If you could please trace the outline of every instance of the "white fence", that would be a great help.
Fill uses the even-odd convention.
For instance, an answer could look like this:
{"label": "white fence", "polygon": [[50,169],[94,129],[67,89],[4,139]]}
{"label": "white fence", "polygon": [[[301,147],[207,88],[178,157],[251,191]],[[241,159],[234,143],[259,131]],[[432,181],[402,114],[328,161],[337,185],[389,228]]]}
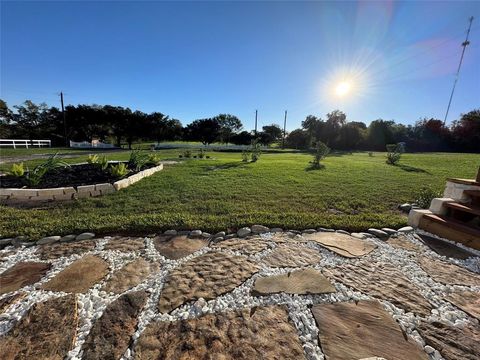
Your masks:
{"label": "white fence", "polygon": [[51,140],[34,140],[14,139],[0,139],[0,147],[12,147],[15,149],[18,147],[22,147],[26,148],[33,147],[37,147],[39,148],[45,146],[51,147]]}
{"label": "white fence", "polygon": [[100,142],[98,141],[87,142],[87,141],[80,142],[76,142],[70,141],[70,147],[73,148],[86,148],[84,149],[91,148],[110,148],[108,149],[114,148],[114,145]]}
{"label": "white fence", "polygon": [[[222,144],[212,144],[205,146],[201,143],[197,144],[179,143],[157,143],[150,146],[155,149],[177,149],[175,148],[183,149],[181,148],[190,149],[194,149],[215,150],[246,150],[251,149],[251,145],[244,145]],[[266,149],[269,147],[264,146],[260,146],[261,149]]]}

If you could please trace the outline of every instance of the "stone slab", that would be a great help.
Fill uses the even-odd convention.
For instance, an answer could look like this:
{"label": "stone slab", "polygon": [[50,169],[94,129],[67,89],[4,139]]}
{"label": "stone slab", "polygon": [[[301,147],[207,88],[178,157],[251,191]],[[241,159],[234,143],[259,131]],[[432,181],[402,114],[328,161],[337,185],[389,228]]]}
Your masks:
{"label": "stone slab", "polygon": [[268,242],[264,241],[257,238],[251,239],[232,239],[221,241],[213,245],[213,247],[236,252],[239,252],[245,255],[253,255],[264,250],[268,248]]}
{"label": "stone slab", "polygon": [[380,357],[390,360],[429,360],[427,354],[418,346],[414,340],[405,336],[399,326],[377,301],[361,301],[357,303],[345,303],[314,305],[312,311],[319,328],[319,335],[320,345],[327,359],[344,360],[360,359],[374,357]]}
{"label": "stone slab", "polygon": [[390,237],[386,242],[387,243],[393,247],[397,249],[407,250],[408,251],[419,252],[423,250],[422,247],[414,243],[407,238],[408,237],[402,234],[401,234],[399,235],[394,237]]}
{"label": "stone slab", "polygon": [[362,261],[355,264],[346,263],[323,269],[323,273],[329,278],[340,282],[361,292],[379,299],[386,300],[408,312],[412,312],[424,316],[429,316],[432,307],[426,299],[421,294],[418,288],[397,269],[393,265],[385,263],[372,263],[368,261]]}
{"label": "stone slab", "polygon": [[141,335],[134,349],[135,353],[135,359],[141,360],[152,359],[216,359],[220,360],[247,359],[304,359],[304,353],[296,330],[289,318],[286,308],[279,306],[270,306],[225,313],[205,315],[197,319],[183,320],[172,322],[156,322],[149,325]]}
{"label": "stone slab", "polygon": [[112,274],[112,275],[106,282],[103,288],[104,291],[116,293],[122,293],[129,289],[138,285],[147,279],[149,275],[159,270],[160,266],[156,263],[149,262],[142,258],[137,258]]}
{"label": "stone slab", "polygon": [[437,321],[430,323],[422,320],[417,328],[419,333],[427,344],[439,351],[442,356],[445,360],[477,360],[480,353],[480,326],[471,323],[461,327],[450,326]]}
{"label": "stone slab", "polygon": [[190,260],[173,269],[166,279],[165,284],[161,292],[158,306],[160,311],[164,313],[174,309],[186,302],[202,298],[209,300],[232,290],[249,278],[258,270],[258,266],[243,256],[236,256],[219,252],[210,252]]}
{"label": "stone slab", "polygon": [[190,238],[185,235],[181,236],[160,236],[155,238],[154,243],[155,247],[160,254],[166,258],[176,260],[182,258],[191,254],[199,250],[208,245],[208,239],[198,238]]}
{"label": "stone slab", "polygon": [[421,268],[431,277],[436,281],[445,284],[471,286],[480,286],[480,275],[474,273],[466,269],[456,265],[439,260],[430,258],[425,256],[418,257],[418,262]]}
{"label": "stone slab", "polygon": [[125,252],[137,251],[145,249],[145,242],[144,238],[117,237],[108,240],[110,241],[105,245],[104,250],[114,250],[118,251]]}
{"label": "stone slab", "polygon": [[318,271],[314,269],[303,269],[301,270],[293,271],[282,275],[262,277],[256,279],[252,290],[252,295],[266,295],[283,292],[283,293],[304,295],[309,294],[319,294],[336,292],[335,287]]}
{"label": "stone slab", "polygon": [[356,238],[349,235],[338,233],[319,232],[314,234],[308,234],[304,236],[307,240],[313,241],[330,250],[344,257],[353,258],[363,256],[368,254],[376,248],[375,244],[369,241]]}
{"label": "stone slab", "polygon": [[100,318],[94,324],[82,348],[83,352],[82,359],[86,360],[109,359],[120,359],[127,349],[130,343],[130,339],[136,329],[138,321],[138,317],[147,300],[147,294],[144,290],[137,292],[132,292],[121,296],[107,307]]}
{"label": "stone slab", "polygon": [[317,264],[322,258],[319,251],[309,248],[297,242],[292,244],[289,243],[281,244],[270,253],[263,259],[264,264],[271,267],[302,267]]}
{"label": "stone slab", "polygon": [[94,249],[96,245],[95,240],[84,240],[82,241],[58,243],[46,245],[41,246],[39,252],[39,257],[44,260],[55,259],[61,257],[67,257],[76,254],[81,254]]}
{"label": "stone slab", "polygon": [[99,257],[92,255],[87,255],[82,258],[74,262],[59,273],[48,282],[41,287],[45,290],[78,293],[83,293],[105,277],[108,272],[109,265],[106,261]]}
{"label": "stone slab", "polygon": [[437,238],[430,236],[422,234],[416,234],[424,244],[434,251],[438,254],[444,256],[457,259],[464,260],[470,257],[474,256],[474,254],[455,245],[449,242],[441,240]]}
{"label": "stone slab", "polygon": [[6,311],[9,307],[20,300],[26,296],[26,293],[17,293],[15,294],[9,295],[1,299],[0,300],[0,314],[1,314]]}
{"label": "stone slab", "polygon": [[4,294],[10,292],[18,290],[25,286],[35,284],[51,269],[51,263],[33,262],[20,262],[0,274],[0,294]]}
{"label": "stone slab", "polygon": [[446,296],[445,299],[471,316],[477,318],[480,322],[480,293],[471,291],[464,291],[452,293]]}
{"label": "stone slab", "polygon": [[0,338],[1,359],[40,359],[59,360],[64,359],[73,346],[78,321],[77,314],[76,300],[74,295],[70,295],[52,299],[33,305],[27,313],[5,336]]}

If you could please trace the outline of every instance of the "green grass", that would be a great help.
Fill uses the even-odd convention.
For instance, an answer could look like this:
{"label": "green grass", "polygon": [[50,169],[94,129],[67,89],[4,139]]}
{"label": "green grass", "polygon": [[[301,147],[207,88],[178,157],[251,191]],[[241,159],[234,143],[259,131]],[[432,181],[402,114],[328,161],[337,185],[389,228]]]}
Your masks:
{"label": "green grass", "polygon": [[[295,229],[324,226],[355,231],[365,230],[370,227],[390,227],[397,228],[406,224],[406,217],[396,210],[399,203],[411,201],[422,186],[428,186],[438,191],[443,189],[447,177],[473,178],[479,165],[479,156],[474,154],[404,154],[399,166],[385,165],[385,155],[377,152],[372,158],[365,153],[355,153],[351,155],[333,155],[322,161],[326,168],[319,170],[307,170],[311,155],[294,153],[263,154],[257,163],[242,163],[240,153],[209,152],[213,159],[205,160],[189,160],[172,166],[117,193],[103,197],[79,200],[74,202],[54,205],[45,205],[36,209],[25,209],[0,206],[0,233],[4,236],[27,235],[34,239],[45,235],[76,233],[89,230],[98,233],[148,233],[172,228],[181,229],[200,229],[211,232],[255,224]],[[158,151],[164,159],[178,158],[179,150]],[[112,159],[128,159],[128,152],[117,152],[108,157]],[[70,163],[85,159],[86,154],[76,159],[67,159]]]}

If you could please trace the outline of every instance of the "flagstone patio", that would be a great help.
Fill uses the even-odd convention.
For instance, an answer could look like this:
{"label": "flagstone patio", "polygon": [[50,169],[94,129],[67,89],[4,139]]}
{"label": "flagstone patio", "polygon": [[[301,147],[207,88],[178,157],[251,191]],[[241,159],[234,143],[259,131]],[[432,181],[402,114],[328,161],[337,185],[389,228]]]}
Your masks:
{"label": "flagstone patio", "polygon": [[380,357],[387,359],[474,360],[480,353],[480,256],[461,249],[457,257],[445,257],[445,252],[456,254],[449,244],[432,249],[415,234],[398,234],[385,241],[372,237],[361,239],[342,233],[329,232],[299,233],[278,232],[217,241],[207,237],[182,235],[165,235],[131,238],[118,236],[16,248],[10,246],[0,251],[0,359],[346,359],[362,359]]}

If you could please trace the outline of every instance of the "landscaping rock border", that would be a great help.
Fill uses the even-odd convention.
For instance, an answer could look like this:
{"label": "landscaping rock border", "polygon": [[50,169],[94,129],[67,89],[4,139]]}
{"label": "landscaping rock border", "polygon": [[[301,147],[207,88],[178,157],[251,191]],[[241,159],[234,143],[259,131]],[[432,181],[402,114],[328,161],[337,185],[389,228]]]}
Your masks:
{"label": "landscaping rock border", "polygon": [[159,171],[163,170],[163,164],[141,171],[128,177],[117,181],[113,183],[105,183],[89,185],[79,186],[75,189],[74,187],[65,187],[42,189],[1,188],[0,189],[0,200],[3,202],[14,202],[21,203],[39,201],[60,201],[101,196],[115,192],[127,187],[137,182],[146,177],[150,176]]}

